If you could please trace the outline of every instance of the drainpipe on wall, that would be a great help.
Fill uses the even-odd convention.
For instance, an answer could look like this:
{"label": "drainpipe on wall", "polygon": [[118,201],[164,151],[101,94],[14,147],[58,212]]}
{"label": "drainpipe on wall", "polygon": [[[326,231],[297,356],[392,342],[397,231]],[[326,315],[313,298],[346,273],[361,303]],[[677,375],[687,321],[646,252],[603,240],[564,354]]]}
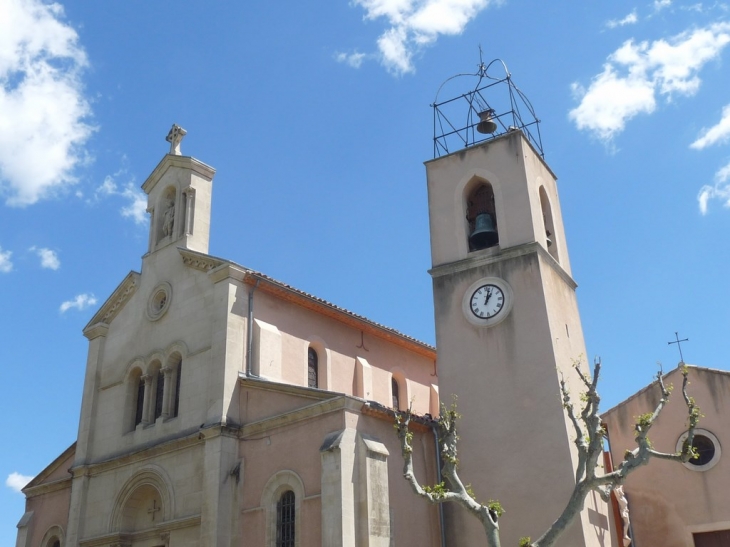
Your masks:
{"label": "drainpipe on wall", "polygon": [[256,376],[251,373],[252,357],[253,333],[253,315],[254,293],[260,281],[258,278],[255,284],[251,288],[248,295],[248,310],[247,333],[247,345],[246,368],[246,376],[251,377]]}

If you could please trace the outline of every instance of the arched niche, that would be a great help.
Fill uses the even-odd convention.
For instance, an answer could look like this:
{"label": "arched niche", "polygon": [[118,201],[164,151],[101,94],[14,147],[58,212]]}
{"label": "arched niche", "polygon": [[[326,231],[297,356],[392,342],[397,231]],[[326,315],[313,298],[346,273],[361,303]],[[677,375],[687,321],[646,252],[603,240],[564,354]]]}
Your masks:
{"label": "arched niche", "polygon": [[109,524],[109,533],[129,533],[156,527],[162,522],[170,521],[174,512],[172,492],[169,479],[163,471],[156,466],[151,466],[140,471],[127,481],[117,496]]}
{"label": "arched niche", "polygon": [[40,546],[43,547],[62,547],[64,544],[64,531],[62,527],[58,525],[53,525],[46,531],[41,541]]}
{"label": "arched niche", "polygon": [[164,240],[173,240],[180,220],[182,216],[181,212],[177,210],[177,193],[175,188],[170,186],[161,193],[155,212],[155,231],[156,235],[155,240],[158,244]]}
{"label": "arched niche", "polygon": [[540,186],[539,191],[540,202],[542,214],[544,231],[546,239],[545,241],[547,249],[556,261],[559,261],[558,246],[557,238],[554,226],[552,210],[549,198],[545,189],[544,186]]}
{"label": "arched niche", "polygon": [[467,248],[470,252],[499,245],[498,224],[493,186],[488,182],[480,179],[474,179],[465,187],[464,196],[464,209],[466,222]]}

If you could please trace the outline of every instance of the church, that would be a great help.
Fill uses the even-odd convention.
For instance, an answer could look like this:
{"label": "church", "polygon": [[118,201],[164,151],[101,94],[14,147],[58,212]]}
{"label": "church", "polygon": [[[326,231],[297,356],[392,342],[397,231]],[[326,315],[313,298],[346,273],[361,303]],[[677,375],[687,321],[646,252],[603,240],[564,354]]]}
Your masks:
{"label": "church", "polygon": [[[426,162],[437,349],[237,263],[208,254],[214,168],[180,152],[185,130],[174,125],[168,136],[171,148],[141,186],[148,197],[149,237],[140,272],[130,271],[82,331],[89,344],[77,440],[24,488],[27,508],[18,525],[17,547],[357,546],[452,547],[485,544],[482,526],[459,506],[430,505],[415,495],[402,475],[403,464],[392,411],[411,408],[415,414],[438,416],[442,397],[447,404],[456,393],[461,414],[460,471],[476,491],[498,500],[509,512],[500,522],[502,545],[516,545],[522,536],[538,537],[549,527],[572,492],[576,457],[558,383],[561,373],[579,391],[571,360],[586,354],[554,174],[521,130],[513,128],[480,143]],[[590,496],[583,510],[561,538],[560,545],[602,547],[618,545],[623,526],[609,503]],[[414,462],[420,484],[439,483],[438,440],[426,422],[413,425]]]}

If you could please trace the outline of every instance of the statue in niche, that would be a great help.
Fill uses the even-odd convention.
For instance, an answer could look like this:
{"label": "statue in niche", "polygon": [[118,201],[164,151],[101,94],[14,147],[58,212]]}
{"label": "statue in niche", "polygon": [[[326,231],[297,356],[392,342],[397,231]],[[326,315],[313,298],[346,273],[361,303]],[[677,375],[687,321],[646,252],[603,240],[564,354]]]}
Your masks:
{"label": "statue in niche", "polygon": [[167,237],[172,235],[174,225],[175,209],[174,200],[169,200],[166,208],[163,214],[163,221],[162,228],[163,236]]}

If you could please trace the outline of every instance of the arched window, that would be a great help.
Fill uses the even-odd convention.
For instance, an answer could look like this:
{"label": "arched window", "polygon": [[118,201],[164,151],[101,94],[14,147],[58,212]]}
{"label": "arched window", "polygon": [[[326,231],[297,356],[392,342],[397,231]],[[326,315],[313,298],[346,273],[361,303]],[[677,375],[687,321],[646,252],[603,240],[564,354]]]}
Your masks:
{"label": "arched window", "polygon": [[161,370],[159,370],[156,381],[155,386],[155,404],[154,421],[161,416],[163,411],[164,393],[165,373]]}
{"label": "arched window", "polygon": [[60,540],[56,539],[52,542],[51,547],[60,547]]}
{"label": "arched window", "polygon": [[177,417],[179,409],[180,395],[181,376],[182,360],[178,364],[176,377],[175,382],[175,392],[173,413],[173,417]]}
{"label": "arched window", "polygon": [[136,389],[135,412],[134,425],[135,427],[142,422],[143,418],[144,402],[144,397],[145,383],[141,375],[138,375],[136,379],[137,384]]}
{"label": "arched window", "polygon": [[494,195],[491,185],[487,183],[482,183],[475,186],[469,193],[466,200],[466,219],[468,223],[468,245],[469,251],[473,251],[488,248],[497,245],[499,241],[497,226],[497,220],[495,208]]}
{"label": "arched window", "polygon": [[293,491],[287,490],[281,496],[277,504],[276,539],[276,547],[295,547],[295,495]]}
{"label": "arched window", "polygon": [[319,387],[318,376],[318,356],[316,351],[312,347],[308,347],[308,387],[312,387],[316,388]]}
{"label": "arched window", "polygon": [[392,405],[395,410],[400,410],[399,397],[399,386],[398,381],[394,378],[391,379],[392,399]]}
{"label": "arched window", "polygon": [[558,261],[558,256],[557,245],[552,213],[550,202],[544,187],[540,186],[539,193],[542,213],[547,247],[550,254]]}

